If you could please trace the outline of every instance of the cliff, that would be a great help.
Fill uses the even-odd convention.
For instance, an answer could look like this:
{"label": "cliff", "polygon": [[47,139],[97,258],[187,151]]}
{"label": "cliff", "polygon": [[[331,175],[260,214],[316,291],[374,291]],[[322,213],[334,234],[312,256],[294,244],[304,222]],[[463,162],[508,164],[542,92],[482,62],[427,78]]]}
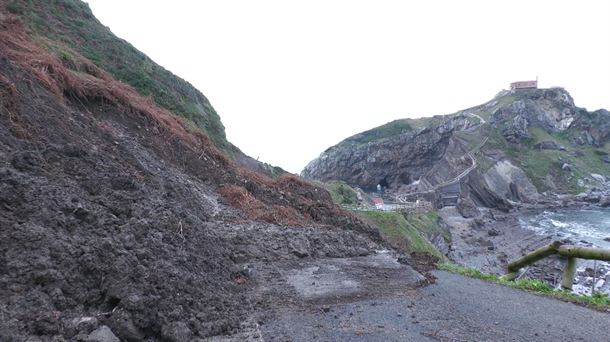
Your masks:
{"label": "cliff", "polygon": [[[536,201],[541,192],[574,194],[605,184],[605,177],[610,175],[609,152],[610,113],[605,110],[590,112],[575,106],[570,94],[561,88],[503,91],[487,103],[448,115],[417,119],[401,119],[353,136],[328,149],[307,165],[301,174],[306,178],[322,180],[342,180],[351,185],[372,190],[379,184],[396,193],[428,190],[458,177],[468,187],[477,179],[479,189],[503,198],[515,201]],[[460,174],[474,166],[468,178]]]}

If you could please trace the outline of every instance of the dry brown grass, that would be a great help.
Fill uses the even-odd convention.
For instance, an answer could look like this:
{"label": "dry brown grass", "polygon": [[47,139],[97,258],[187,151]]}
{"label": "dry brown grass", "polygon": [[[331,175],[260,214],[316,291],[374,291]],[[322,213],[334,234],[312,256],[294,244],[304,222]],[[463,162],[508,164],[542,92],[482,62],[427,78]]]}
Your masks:
{"label": "dry brown grass", "polygon": [[60,59],[34,42],[26,33],[22,23],[12,15],[5,15],[0,24],[0,51],[12,61],[35,76],[43,86],[60,98],[72,96],[86,102],[102,102],[109,103],[135,113],[146,116],[158,125],[161,130],[178,137],[194,146],[206,145],[207,147],[211,146],[209,138],[203,134],[197,134],[188,130],[183,119],[165,109],[158,106],[148,97],[144,97],[131,87],[115,79],[108,73],[94,65],[83,57],[79,56],[78,60],[82,65],[78,68],[88,72],[77,72],[67,69],[62,63]]}
{"label": "dry brown grass", "polygon": [[[197,173],[201,161],[212,165],[207,176],[219,183],[228,184],[218,190],[230,203],[244,211],[251,219],[286,225],[303,225],[315,222],[326,224],[359,224],[357,219],[335,206],[325,191],[312,185],[293,175],[282,176],[275,178],[238,166],[223,153],[218,150],[204,132],[185,123],[184,119],[157,105],[151,98],[143,96],[131,87],[117,80],[82,56],[72,51],[71,70],[56,56],[40,45],[27,34],[22,23],[14,16],[0,11],[0,53],[5,56],[15,65],[30,74],[63,103],[75,102],[85,104],[109,104],[118,108],[123,115],[143,117],[155,125],[167,141],[173,141],[177,138],[184,143],[179,147],[179,154],[185,158],[198,159],[189,164],[187,159],[181,162],[192,171]],[[0,85],[7,93],[14,92],[7,77],[2,77],[0,81]],[[189,151],[181,151],[184,147]],[[20,116],[17,110],[15,115]]]}
{"label": "dry brown grass", "polygon": [[18,93],[14,83],[10,81],[8,77],[0,73],[0,117],[5,120],[15,136],[22,139],[26,139],[30,138],[31,134],[29,127],[29,125],[26,120],[18,115],[17,100]]}
{"label": "dry brown grass", "polygon": [[233,206],[240,209],[247,214],[250,219],[285,225],[300,225],[304,223],[302,216],[295,209],[291,207],[273,204],[269,205],[264,203],[256,198],[244,188],[236,185],[225,185],[219,189],[224,198]]}

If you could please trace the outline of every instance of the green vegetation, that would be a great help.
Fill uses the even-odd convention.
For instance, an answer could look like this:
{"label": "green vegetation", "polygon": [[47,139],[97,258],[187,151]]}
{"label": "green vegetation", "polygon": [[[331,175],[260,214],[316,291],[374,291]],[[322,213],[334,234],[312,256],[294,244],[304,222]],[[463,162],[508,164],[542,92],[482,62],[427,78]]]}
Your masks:
{"label": "green vegetation", "polygon": [[115,36],[111,31],[96,20],[87,4],[79,0],[62,0],[42,1],[12,0],[7,7],[13,13],[19,14],[32,33],[47,39],[39,39],[69,65],[72,50],[90,60],[99,67],[107,71],[116,78],[132,86],[144,96],[150,96],[159,105],[193,122],[207,133],[217,147],[232,155],[235,149],[226,139],[224,128],[219,117],[205,96],[190,84],[154,62],[127,42]]}
{"label": "green vegetation", "polygon": [[[529,131],[531,138],[524,142],[524,146],[507,149],[508,154],[514,159],[532,181],[539,191],[549,190],[547,178],[551,178],[559,190],[569,193],[575,194],[583,191],[583,187],[577,183],[579,179],[590,178],[591,173],[608,174],[610,168],[602,161],[597,148],[587,145],[575,148],[566,137],[570,134],[569,132],[558,134],[550,134],[540,128],[532,127]],[[566,151],[556,150],[542,150],[533,146],[541,141],[551,141],[566,147]],[[570,165],[571,171],[561,169],[564,163]]]}
{"label": "green vegetation", "polygon": [[374,128],[364,132],[357,134],[342,141],[339,145],[363,144],[390,138],[405,133],[413,133],[419,130],[432,125],[436,125],[442,122],[444,116],[436,116],[432,117],[428,117],[413,119],[399,119]]}
{"label": "green vegetation", "polygon": [[[496,98],[484,104],[463,110],[463,112],[470,112],[479,116],[486,120],[490,118],[492,113],[499,108],[508,105],[516,100],[516,95],[506,95],[499,98]],[[497,102],[493,105],[490,105],[495,102],[493,101]]]}
{"label": "green vegetation", "polygon": [[395,136],[404,133],[408,132],[413,131],[413,127],[409,124],[408,119],[401,119],[393,121],[372,129],[358,134],[345,140],[348,142],[355,143],[365,143],[379,140]]}
{"label": "green vegetation", "polygon": [[562,290],[556,289],[547,283],[540,280],[525,278],[512,281],[506,280],[499,276],[490,274],[486,274],[477,269],[465,267],[446,262],[440,262],[438,265],[439,269],[458,274],[519,289],[537,294],[543,295],[567,301],[594,307],[600,309],[605,309],[610,308],[610,297],[606,294],[596,293],[592,296],[582,295],[577,295],[572,293],[568,290]]}
{"label": "green vegetation", "polygon": [[24,9],[20,2],[16,0],[11,0],[7,6],[7,10],[11,13],[19,15],[23,14]]}
{"label": "green vegetation", "polygon": [[402,248],[409,252],[427,252],[440,258],[444,258],[442,254],[429,242],[426,236],[441,235],[448,241],[450,237],[449,233],[443,230],[438,223],[438,215],[434,212],[430,212],[405,216],[401,213],[389,211],[364,211],[358,213],[366,218],[372,223],[377,226],[388,241],[398,248]]}
{"label": "green vegetation", "polygon": [[[606,174],[610,173],[610,167],[602,161],[602,155],[610,151],[608,144],[599,148],[588,145],[575,147],[571,142],[574,132],[570,130],[559,133],[550,134],[538,127],[531,127],[529,131],[530,137],[519,144],[509,144],[501,134],[501,128],[495,129],[490,132],[489,138],[486,149],[492,149],[503,150],[517,166],[522,168],[539,192],[551,190],[574,194],[581,193],[585,189],[578,180],[590,178],[590,173]],[[534,146],[542,141],[552,141],[559,145],[564,146],[566,150],[543,150]],[[479,156],[478,160],[479,164],[478,169],[483,172],[487,171],[493,164],[494,160]],[[562,170],[563,163],[570,165],[570,170]]]}
{"label": "green vegetation", "polygon": [[358,196],[356,191],[343,181],[330,181],[332,182],[325,183],[324,186],[329,192],[334,202],[340,205],[358,205]]}

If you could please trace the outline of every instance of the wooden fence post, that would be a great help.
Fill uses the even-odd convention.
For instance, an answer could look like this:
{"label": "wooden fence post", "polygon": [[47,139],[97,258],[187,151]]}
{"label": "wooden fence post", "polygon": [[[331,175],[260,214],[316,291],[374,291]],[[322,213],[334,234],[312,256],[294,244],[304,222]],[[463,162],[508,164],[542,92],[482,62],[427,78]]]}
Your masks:
{"label": "wooden fence post", "polygon": [[562,280],[561,285],[564,289],[568,289],[571,290],[576,270],[576,260],[578,260],[574,257],[568,257],[562,277]]}

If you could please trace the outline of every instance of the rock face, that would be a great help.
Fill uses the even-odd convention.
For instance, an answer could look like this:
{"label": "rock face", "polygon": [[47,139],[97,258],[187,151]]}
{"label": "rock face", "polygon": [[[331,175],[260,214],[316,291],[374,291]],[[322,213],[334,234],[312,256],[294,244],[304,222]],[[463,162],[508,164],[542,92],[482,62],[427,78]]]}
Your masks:
{"label": "rock face", "polygon": [[[463,189],[469,188],[476,204],[498,206],[504,209],[511,207],[506,200],[515,201],[535,202],[543,191],[550,191],[576,194],[580,188],[595,186],[583,174],[610,175],[608,149],[604,144],[610,140],[610,112],[603,110],[592,112],[576,107],[568,92],[560,88],[518,91],[504,91],[486,104],[450,115],[415,120],[405,119],[396,121],[353,136],[330,148],[308,164],[302,173],[303,177],[325,181],[340,180],[367,190],[374,190],[377,183],[399,193],[410,193],[427,190],[437,190],[438,186],[462,176],[464,171],[480,176],[482,180],[467,177]],[[475,170],[470,170],[473,157],[476,161]],[[591,162],[591,154],[602,163]]]}
{"label": "rock face", "polygon": [[580,110],[578,115],[571,126],[575,129],[582,133],[574,140],[581,145],[586,144],[597,146],[600,146],[607,142],[610,138],[610,111],[603,109],[592,112],[588,112],[584,110]]}
{"label": "rock face", "polygon": [[601,207],[610,207],[610,196],[606,195],[602,196],[601,196],[598,203]]}
{"label": "rock face", "polygon": [[480,212],[477,207],[473,200],[470,197],[466,196],[461,196],[458,201],[457,208],[458,212],[465,218],[471,218],[476,217],[480,215]]}
{"label": "rock face", "polygon": [[438,163],[443,156],[450,142],[453,131],[466,129],[473,126],[472,120],[465,116],[435,117],[440,123],[424,128],[364,143],[357,142],[362,134],[348,139],[336,146],[329,148],[318,158],[310,162],[302,172],[302,177],[326,181],[339,179],[362,188],[372,190],[379,184],[386,187],[394,187],[415,182]]}
{"label": "rock face", "polygon": [[509,126],[514,126],[516,131],[522,134],[527,133],[526,127],[533,126],[538,127],[547,132],[561,132],[568,128],[572,123],[579,112],[568,92],[560,88],[551,88],[532,91],[524,91],[513,93],[515,100],[508,105],[499,108],[493,112],[490,121],[491,123],[510,122]]}
{"label": "rock face", "polygon": [[502,131],[502,134],[507,141],[514,143],[519,142],[525,139],[529,139],[530,137],[528,129],[528,121],[523,115],[519,114],[508,121],[506,125]]}
{"label": "rock face", "polygon": [[510,161],[505,159],[498,162],[487,171],[483,176],[487,187],[493,192],[500,197],[506,198],[515,201],[523,201],[532,202],[536,200],[539,195],[535,187],[531,182],[523,170],[513,165]]}

